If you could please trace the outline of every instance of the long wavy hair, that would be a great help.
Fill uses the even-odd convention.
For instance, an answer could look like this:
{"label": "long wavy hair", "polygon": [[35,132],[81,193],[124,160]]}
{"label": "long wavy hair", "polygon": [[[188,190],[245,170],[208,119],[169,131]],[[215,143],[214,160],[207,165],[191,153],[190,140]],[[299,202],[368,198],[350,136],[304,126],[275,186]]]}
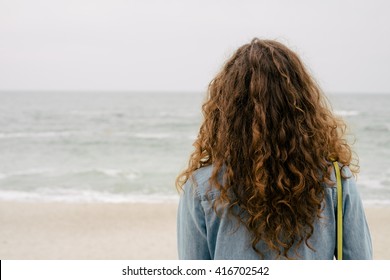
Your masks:
{"label": "long wavy hair", "polygon": [[[281,43],[271,40],[262,40],[255,38],[251,42],[240,47],[226,63],[209,85],[207,98],[202,107],[204,118],[187,167],[177,178],[176,185],[179,190],[196,170],[205,166],[213,165],[213,171],[209,183],[221,192],[214,205],[214,210],[219,205],[227,205],[230,214],[237,217],[247,228],[252,235],[252,247],[260,257],[265,255],[255,246],[262,240],[279,258],[288,258],[289,250],[295,245],[299,246],[304,242],[313,249],[308,241],[313,233],[315,220],[321,217],[324,195],[324,183],[333,186],[330,176],[332,169],[332,161],[337,161],[344,166],[351,166],[352,151],[345,137],[345,123],[333,115],[328,102],[317,84],[308,72],[297,55]],[[220,172],[223,172],[223,181],[218,180]],[[357,163],[353,173],[357,172]]]}

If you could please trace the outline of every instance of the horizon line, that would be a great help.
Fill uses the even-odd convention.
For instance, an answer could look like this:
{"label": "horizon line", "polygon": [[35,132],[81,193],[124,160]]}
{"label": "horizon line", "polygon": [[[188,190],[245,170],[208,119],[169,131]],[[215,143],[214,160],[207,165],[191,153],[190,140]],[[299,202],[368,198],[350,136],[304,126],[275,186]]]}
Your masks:
{"label": "horizon line", "polygon": [[[144,90],[146,89],[138,90],[134,90],[126,89],[122,90],[114,89],[116,90],[104,89],[99,90],[93,89],[34,89],[0,89],[0,93],[17,93],[24,92],[39,93],[50,93],[48,92],[57,93],[127,93],[131,94],[138,93],[143,93],[150,94],[157,93],[162,94],[166,93],[175,94],[198,94],[202,93],[202,94],[207,92],[207,90],[163,90]],[[355,91],[357,92],[349,91],[330,91],[328,92],[324,91],[325,94],[335,95],[339,94],[346,95],[385,95],[390,94],[390,92],[383,91],[375,92],[371,92]]]}

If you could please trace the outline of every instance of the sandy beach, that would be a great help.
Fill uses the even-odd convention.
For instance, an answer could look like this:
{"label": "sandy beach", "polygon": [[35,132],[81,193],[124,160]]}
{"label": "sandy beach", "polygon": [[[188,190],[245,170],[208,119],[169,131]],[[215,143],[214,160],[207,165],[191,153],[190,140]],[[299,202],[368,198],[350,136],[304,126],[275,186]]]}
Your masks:
{"label": "sandy beach", "polygon": [[114,259],[177,259],[176,246],[176,204],[157,204],[153,203],[143,204],[130,203],[122,204],[106,203],[108,204],[92,203],[81,204],[75,203],[32,203],[0,202],[0,259]]}
{"label": "sandy beach", "polygon": [[[130,203],[116,204],[90,203],[86,204],[70,203],[38,203],[16,202],[0,202],[0,259],[89,259],[93,260],[102,259],[177,259],[176,242],[176,217],[177,203]],[[390,242],[388,238],[390,234],[390,208],[372,208],[365,209],[372,234],[374,250],[374,259],[390,259]]]}

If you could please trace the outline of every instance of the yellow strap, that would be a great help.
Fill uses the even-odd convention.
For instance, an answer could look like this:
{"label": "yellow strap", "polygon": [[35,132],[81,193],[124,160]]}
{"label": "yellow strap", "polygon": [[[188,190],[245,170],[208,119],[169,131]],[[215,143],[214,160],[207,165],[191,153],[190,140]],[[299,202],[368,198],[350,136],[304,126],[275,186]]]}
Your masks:
{"label": "yellow strap", "polygon": [[337,162],[333,162],[335,169],[337,184],[337,258],[338,260],[342,260],[343,238],[343,214],[342,209],[343,209],[342,188],[340,170],[339,166]]}

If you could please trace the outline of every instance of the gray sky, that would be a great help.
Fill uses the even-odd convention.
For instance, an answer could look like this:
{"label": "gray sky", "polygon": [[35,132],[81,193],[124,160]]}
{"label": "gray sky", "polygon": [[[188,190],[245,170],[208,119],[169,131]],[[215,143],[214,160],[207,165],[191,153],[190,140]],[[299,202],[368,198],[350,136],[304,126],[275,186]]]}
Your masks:
{"label": "gray sky", "polygon": [[82,90],[203,91],[225,60],[238,47],[255,37],[277,39],[298,52],[324,90],[328,92],[390,92],[390,0],[329,0],[325,1],[305,0],[284,1],[212,0],[138,0],[0,0],[0,90]]}

